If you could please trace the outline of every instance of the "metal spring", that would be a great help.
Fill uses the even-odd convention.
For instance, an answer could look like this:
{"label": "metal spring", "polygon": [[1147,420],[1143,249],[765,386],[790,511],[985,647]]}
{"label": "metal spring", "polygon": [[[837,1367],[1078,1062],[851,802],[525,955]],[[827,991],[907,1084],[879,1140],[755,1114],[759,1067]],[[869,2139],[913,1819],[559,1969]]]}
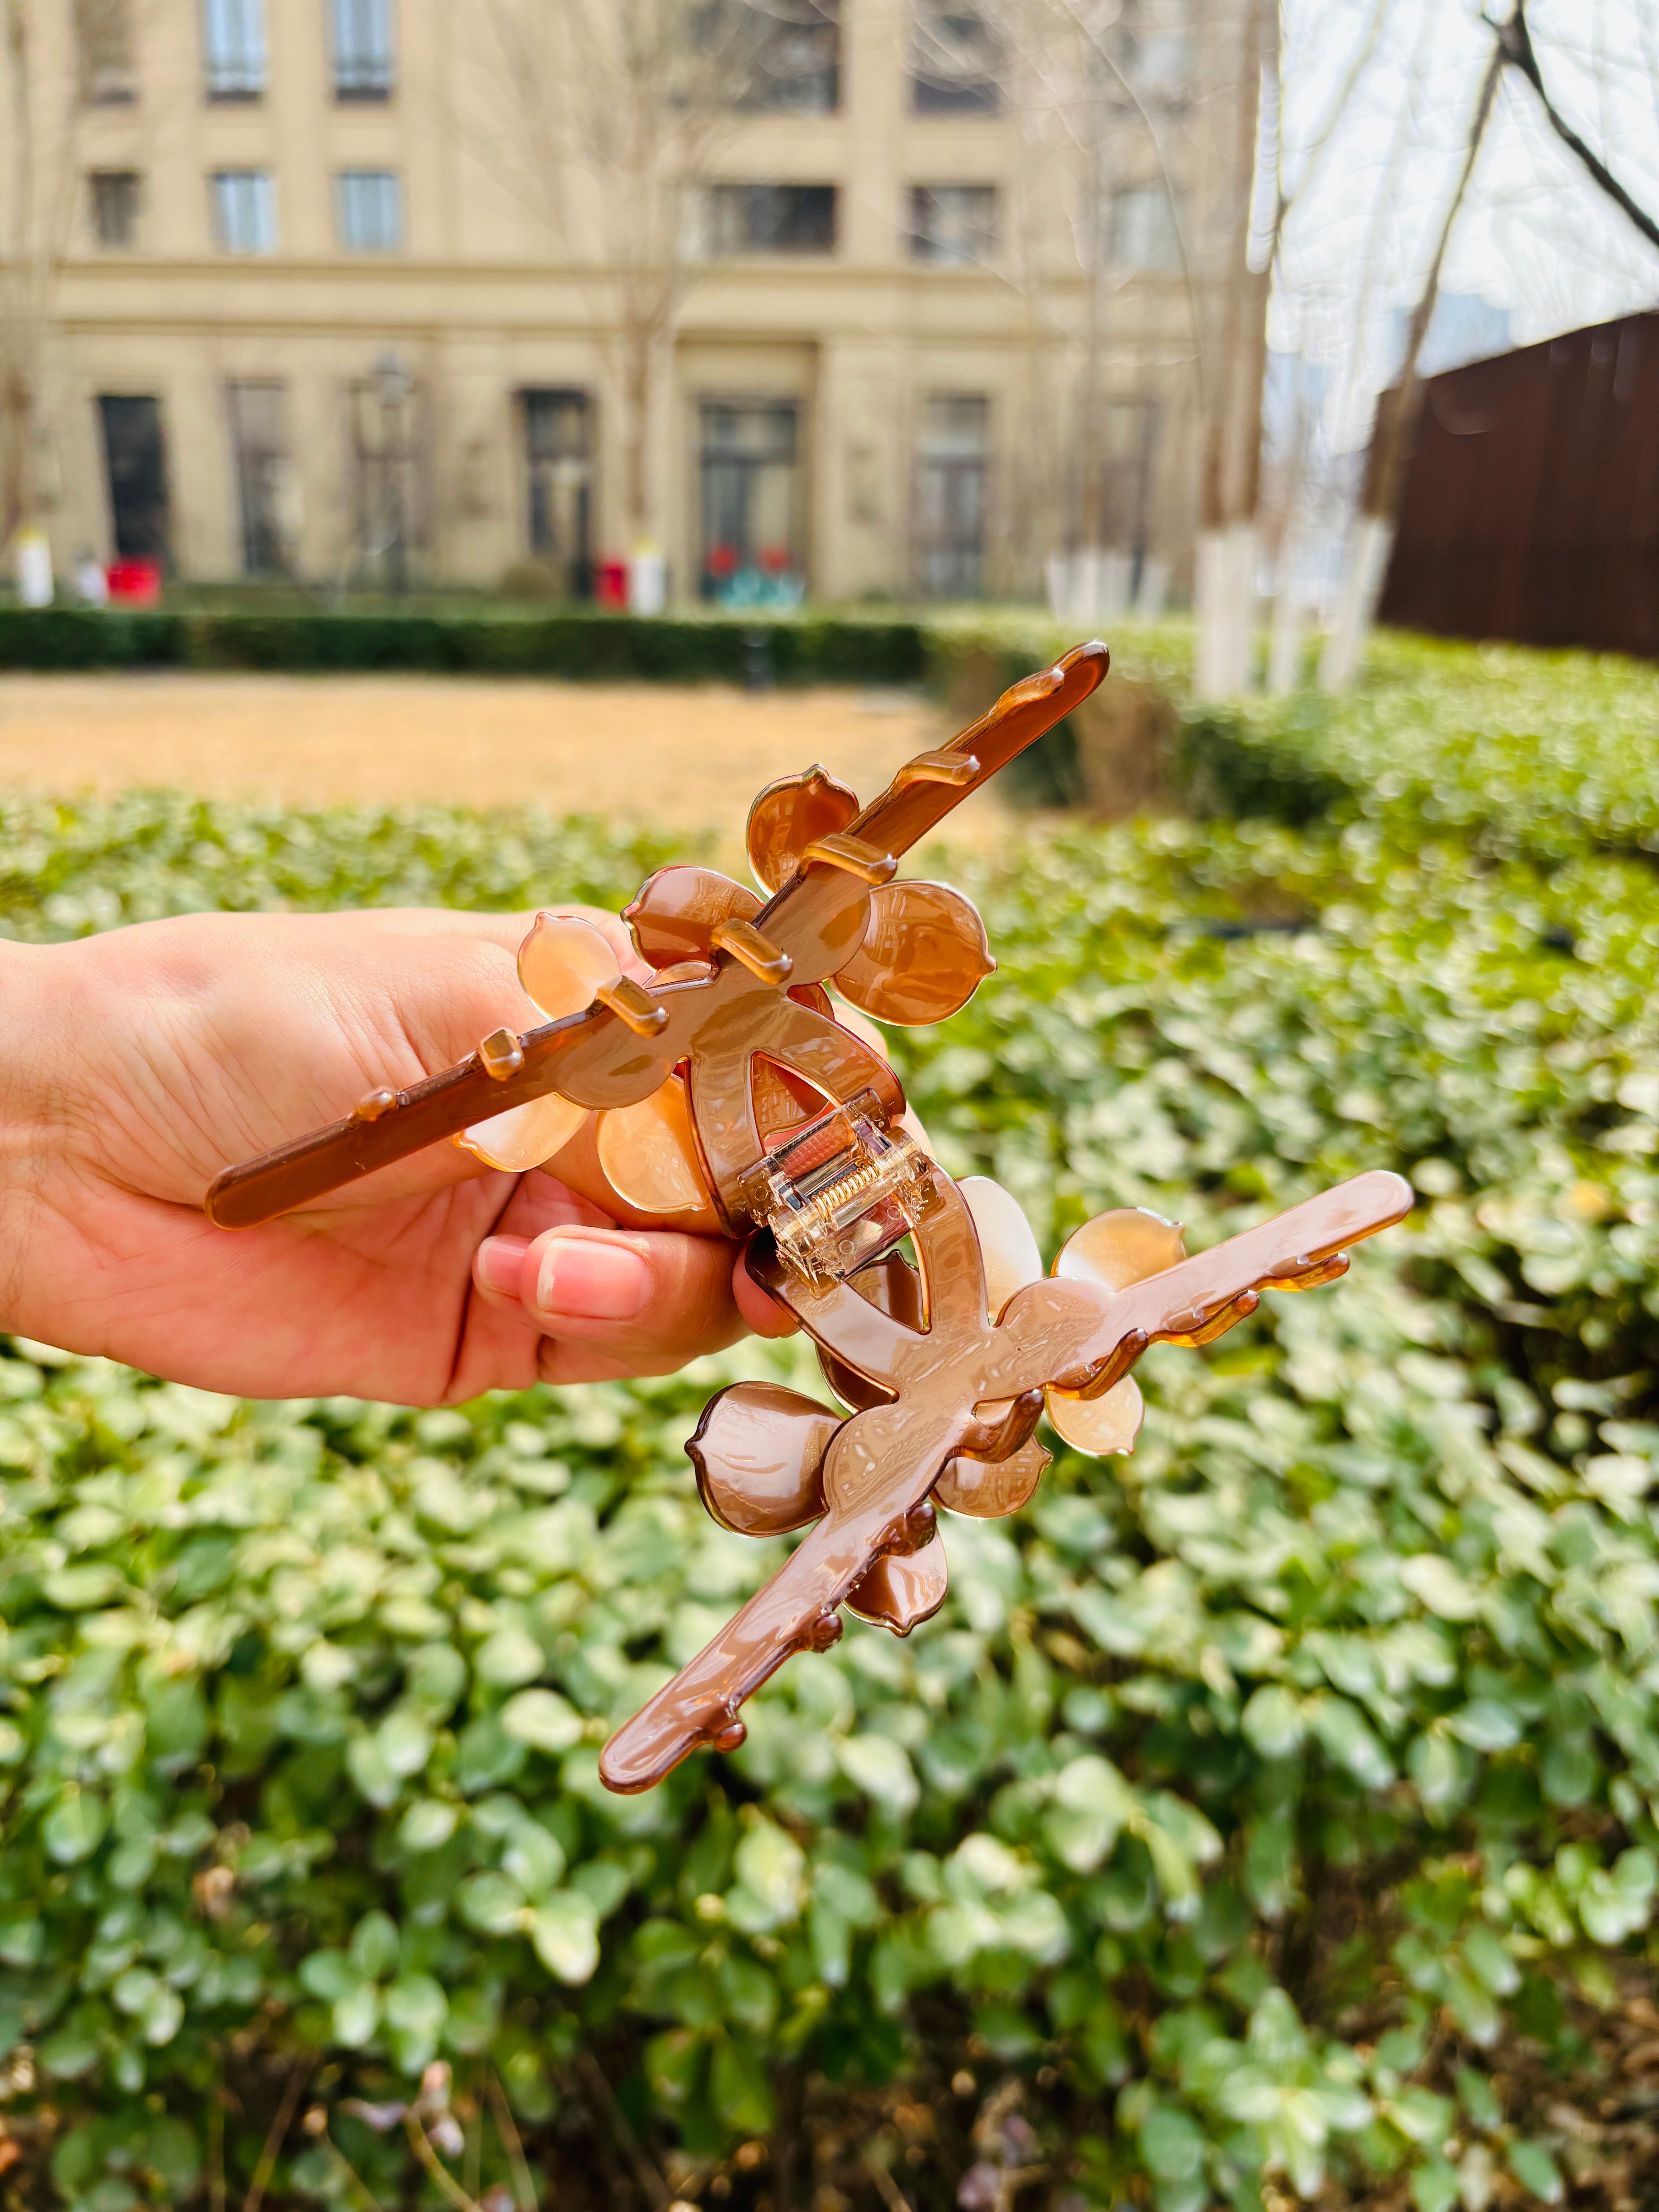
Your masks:
{"label": "metal spring", "polygon": [[879,1163],[871,1163],[854,1169],[808,1200],[806,1209],[822,1227],[828,1228],[832,1225],[834,1216],[851,1200],[883,1178],[883,1170]]}

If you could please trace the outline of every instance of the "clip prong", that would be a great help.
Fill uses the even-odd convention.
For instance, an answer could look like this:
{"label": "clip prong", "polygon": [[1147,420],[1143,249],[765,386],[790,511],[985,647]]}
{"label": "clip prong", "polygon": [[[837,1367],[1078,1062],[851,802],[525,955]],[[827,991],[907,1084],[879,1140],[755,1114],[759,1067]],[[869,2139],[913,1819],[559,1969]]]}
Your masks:
{"label": "clip prong", "polygon": [[653,1000],[633,979],[620,975],[612,981],[600,986],[595,993],[595,1000],[612,1012],[637,1035],[646,1038],[657,1035],[668,1024],[668,1009]]}
{"label": "clip prong", "polygon": [[777,985],[787,981],[794,964],[791,956],[776,946],[746,920],[729,918],[717,924],[710,933],[709,942],[715,951],[726,952],[763,982]]}
{"label": "clip prong", "polygon": [[935,783],[957,789],[965,788],[981,773],[981,762],[971,754],[953,752],[947,749],[923,752],[904,763],[894,776],[892,788],[896,792],[915,783]]}
{"label": "clip prong", "polygon": [[817,860],[848,873],[875,888],[890,883],[898,869],[896,858],[848,833],[837,832],[816,840],[806,846],[801,855],[802,866]]}
{"label": "clip prong", "polygon": [[520,1071],[525,1062],[521,1038],[503,1026],[496,1030],[482,1040],[477,1048],[479,1060],[488,1076],[497,1081],[506,1081]]}

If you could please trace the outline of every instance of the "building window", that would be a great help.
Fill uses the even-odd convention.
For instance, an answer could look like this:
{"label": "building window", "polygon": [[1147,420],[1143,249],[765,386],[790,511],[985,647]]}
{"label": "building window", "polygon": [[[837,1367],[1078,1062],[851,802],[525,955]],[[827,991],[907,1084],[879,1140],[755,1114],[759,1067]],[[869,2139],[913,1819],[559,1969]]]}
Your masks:
{"label": "building window", "polygon": [[840,94],[840,0],[770,0],[760,6],[753,0],[740,0],[752,22],[752,46],[746,63],[748,81],[738,105],[756,112],[826,115],[837,110]]}
{"label": "building window", "polygon": [[592,593],[592,406],[587,392],[568,390],[526,390],[520,395],[525,459],[527,476],[527,540],[532,557],[551,572],[554,586],[562,597],[586,598]]}
{"label": "building window", "polygon": [[98,401],[102,433],[113,548],[118,559],[151,560],[166,565],[170,549],[170,519],[166,449],[160,401],[155,395],[100,395]]}
{"label": "building window", "polygon": [[915,0],[910,58],[911,106],[916,114],[992,114],[1000,108],[1004,54],[994,23],[975,0]]}
{"label": "building window", "polygon": [[835,251],[836,222],[836,188],[831,185],[718,184],[708,188],[707,204],[707,250],[712,258],[760,253],[827,254]]}
{"label": "building window", "polygon": [[274,185],[270,173],[262,170],[229,170],[215,173],[210,180],[215,245],[224,252],[240,255],[263,255],[276,252],[276,234]]}
{"label": "building window", "polygon": [[389,352],[377,362],[371,374],[349,386],[355,519],[350,568],[356,580],[397,592],[407,587],[422,538],[422,516],[418,392],[413,377],[396,355]]}
{"label": "building window", "polygon": [[264,0],[204,0],[203,24],[205,91],[210,101],[252,100],[262,97],[266,88],[267,60]]}
{"label": "building window", "polygon": [[989,405],[986,398],[975,396],[930,396],[924,403],[918,454],[918,544],[921,588],[930,598],[970,600],[982,595],[986,535]]}
{"label": "building window", "polygon": [[74,20],[80,91],[82,100],[88,105],[127,104],[136,100],[137,87],[131,0],[75,0]]}
{"label": "building window", "polygon": [[1189,93],[1194,64],[1193,41],[1188,0],[1130,0],[1121,19],[1117,33],[1120,62],[1123,75],[1142,101],[1165,106],[1179,104]]}
{"label": "building window", "polygon": [[346,101],[383,101],[391,98],[394,82],[392,42],[392,0],[331,0],[335,97]]}
{"label": "building window", "polygon": [[1178,274],[1182,264],[1179,234],[1169,192],[1161,182],[1134,185],[1119,190],[1112,197],[1109,233],[1113,264],[1126,270],[1160,274]]}
{"label": "building window", "polygon": [[245,573],[254,575],[286,574],[291,568],[293,480],[285,428],[285,389],[279,382],[230,382],[226,390],[242,539],[242,564]]}
{"label": "building window", "polygon": [[136,249],[143,183],[139,173],[123,170],[93,173],[88,179],[92,234],[96,245],[105,251],[130,252]]}
{"label": "building window", "polygon": [[913,185],[910,193],[909,252],[913,258],[936,264],[964,266],[983,264],[994,256],[997,243],[998,195],[995,186],[967,185]]}
{"label": "building window", "polygon": [[702,587],[704,597],[733,606],[784,605],[798,603],[803,591],[798,404],[791,399],[705,400],[701,409]]}
{"label": "building window", "polygon": [[371,170],[338,172],[336,178],[336,212],[337,243],[343,252],[376,254],[394,253],[401,250],[403,242],[402,180],[395,172]]}

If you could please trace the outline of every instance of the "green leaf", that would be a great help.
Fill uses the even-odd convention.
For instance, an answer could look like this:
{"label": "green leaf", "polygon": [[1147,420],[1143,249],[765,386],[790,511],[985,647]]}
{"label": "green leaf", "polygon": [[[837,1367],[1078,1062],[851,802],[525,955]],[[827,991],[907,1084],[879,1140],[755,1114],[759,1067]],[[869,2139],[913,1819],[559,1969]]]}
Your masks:
{"label": "green leaf", "polygon": [[1546,2204],[1560,2203],[1565,2192],[1561,2176],[1552,2155],[1541,2144],[1527,2141],[1516,2141],[1507,2147],[1506,2155],[1511,2172],[1524,2191]]}
{"label": "green leaf", "polygon": [[522,1691],[507,1701],[500,1715],[501,1726],[508,1738],[549,1754],[564,1752],[581,1740],[584,1724],[580,1716],[561,1697],[550,1690],[539,1688]]}
{"label": "green leaf", "polygon": [[60,1865],[70,1866],[81,1863],[94,1853],[106,1832],[108,1821],[107,1809],[101,1797],[70,1784],[41,1821],[41,1837],[49,1856]]}
{"label": "green leaf", "polygon": [[574,1891],[554,1892],[537,1907],[529,1924],[532,1944],[543,1963],[558,1981],[576,1986],[590,1979],[598,1965],[599,1954],[598,1917],[590,1900]]}

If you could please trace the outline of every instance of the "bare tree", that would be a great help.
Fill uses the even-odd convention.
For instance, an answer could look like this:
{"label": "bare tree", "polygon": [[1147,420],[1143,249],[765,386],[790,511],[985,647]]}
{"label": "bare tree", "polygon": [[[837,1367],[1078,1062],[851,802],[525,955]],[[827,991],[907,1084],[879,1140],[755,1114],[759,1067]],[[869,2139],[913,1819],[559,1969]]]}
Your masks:
{"label": "bare tree", "polygon": [[1201,698],[1224,697],[1247,690],[1250,679],[1261,469],[1261,421],[1267,356],[1267,315],[1272,281],[1275,228],[1283,196],[1279,177],[1280,89],[1278,0],[1246,0],[1239,33],[1229,173],[1215,228],[1218,257],[1205,373],[1205,439],[1201,465],[1195,605],[1197,625],[1195,689]]}
{"label": "bare tree", "polygon": [[1439,228],[1433,253],[1407,325],[1404,360],[1396,382],[1379,397],[1368,446],[1359,512],[1351,535],[1340,599],[1321,660],[1320,682],[1324,690],[1344,690],[1354,681],[1374,619],[1395,538],[1407,461],[1425,396],[1419,363],[1436,307],[1446,252],[1476,166],[1492,115],[1505,56],[1501,37],[1496,38],[1479,87],[1455,183]]}
{"label": "bare tree", "polygon": [[483,150],[601,299],[600,324],[613,334],[623,430],[624,524],[631,545],[659,544],[665,535],[665,404],[676,333],[686,297],[712,245],[696,198],[744,106],[762,94],[778,30],[823,19],[817,0],[484,0],[498,135]]}
{"label": "bare tree", "polygon": [[79,194],[81,121],[90,103],[118,94],[131,64],[132,22],[126,0],[78,0],[74,10],[34,0],[3,0],[5,161],[0,180],[0,547],[38,523],[45,489],[40,465],[46,368],[62,267]]}

